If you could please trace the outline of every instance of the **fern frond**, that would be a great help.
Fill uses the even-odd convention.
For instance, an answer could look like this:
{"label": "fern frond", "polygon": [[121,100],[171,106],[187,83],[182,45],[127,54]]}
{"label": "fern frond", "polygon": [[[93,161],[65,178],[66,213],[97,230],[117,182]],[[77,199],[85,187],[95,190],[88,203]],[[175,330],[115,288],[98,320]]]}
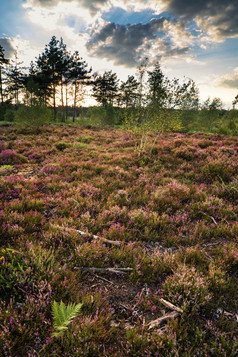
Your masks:
{"label": "fern frond", "polygon": [[52,307],[53,322],[53,326],[56,331],[52,334],[53,337],[61,335],[65,330],[67,330],[68,326],[77,315],[79,312],[83,304],[69,304],[66,306],[62,301],[58,303],[54,300]]}

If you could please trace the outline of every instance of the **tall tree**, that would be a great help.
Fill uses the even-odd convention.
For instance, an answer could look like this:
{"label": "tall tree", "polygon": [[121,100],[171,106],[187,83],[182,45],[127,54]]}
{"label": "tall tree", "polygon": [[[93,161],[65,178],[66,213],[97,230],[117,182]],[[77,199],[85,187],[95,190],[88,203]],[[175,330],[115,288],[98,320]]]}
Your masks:
{"label": "tall tree", "polygon": [[194,81],[190,79],[184,79],[183,83],[180,83],[178,79],[175,78],[171,80],[165,77],[164,83],[164,87],[166,92],[166,96],[165,103],[166,107],[172,109],[181,109],[186,110],[197,109],[199,104],[199,91]]}
{"label": "tall tree", "polygon": [[164,83],[164,74],[163,74],[159,63],[156,63],[154,67],[153,71],[148,71],[148,91],[149,101],[151,102],[158,107],[163,107],[164,104],[167,96],[166,89]]}
{"label": "tall tree", "polygon": [[206,128],[210,131],[212,131],[214,128],[215,124],[217,124],[220,117],[222,106],[222,102],[220,98],[216,97],[212,100],[211,101],[210,96],[204,103],[202,107],[201,116],[202,120],[205,124]]}
{"label": "tall tree", "polygon": [[99,103],[101,103],[105,107],[108,103],[109,104],[113,105],[118,95],[118,83],[119,81],[117,77],[116,73],[112,73],[112,71],[107,71],[101,76],[96,76],[96,77],[93,83],[93,95]]}
{"label": "tall tree", "polygon": [[6,72],[6,76],[7,76],[6,80],[7,88],[7,92],[10,99],[11,100],[15,99],[14,100],[15,107],[18,108],[19,100],[19,96],[20,92],[24,86],[23,85],[23,71],[22,73],[23,67],[22,69],[21,65],[23,63],[18,61],[17,51],[15,54],[15,59],[11,61]]}
{"label": "tall tree", "polygon": [[[67,91],[67,86],[68,82],[67,79],[67,75],[69,68],[71,60],[71,57],[69,53],[66,48],[66,46],[63,42],[63,41],[62,37],[59,43],[59,47],[61,51],[61,61],[59,61],[59,66],[58,71],[60,82],[61,98],[62,116],[62,120],[64,123],[65,119],[64,96],[65,98],[64,91],[64,87],[66,87],[66,93]],[[67,92],[66,94],[66,102],[67,100]]]}
{"label": "tall tree", "polygon": [[37,74],[34,63],[32,62],[31,61],[29,69],[27,74],[24,74],[22,78],[22,82],[24,86],[25,92],[24,100],[25,104],[29,106],[33,106],[35,104],[42,104],[43,100],[41,94]]}
{"label": "tall tree", "polygon": [[122,83],[120,87],[121,99],[122,104],[127,108],[131,107],[135,107],[139,96],[138,92],[139,84],[139,83],[133,75],[129,75],[127,81]]}
{"label": "tall tree", "polygon": [[68,71],[66,75],[66,80],[68,80],[72,83],[73,87],[73,97],[74,105],[73,122],[75,121],[77,105],[80,93],[80,88],[85,85],[89,83],[90,82],[88,82],[91,76],[90,74],[92,70],[93,69],[87,69],[88,65],[80,56],[77,50],[76,52],[74,52],[69,63],[68,70]]}
{"label": "tall tree", "polygon": [[59,85],[62,78],[62,72],[66,69],[64,65],[64,49],[63,40],[59,41],[54,35],[50,42],[45,46],[45,50],[38,58],[36,62],[38,69],[38,76],[41,77],[45,86],[45,90],[49,92],[52,91],[54,114],[54,119],[56,119],[56,102],[57,86]]}
{"label": "tall tree", "polygon": [[5,58],[5,56],[4,52],[5,52],[4,48],[0,45],[0,91],[1,103],[3,103],[3,87],[2,72],[3,66],[9,63],[9,60]]}

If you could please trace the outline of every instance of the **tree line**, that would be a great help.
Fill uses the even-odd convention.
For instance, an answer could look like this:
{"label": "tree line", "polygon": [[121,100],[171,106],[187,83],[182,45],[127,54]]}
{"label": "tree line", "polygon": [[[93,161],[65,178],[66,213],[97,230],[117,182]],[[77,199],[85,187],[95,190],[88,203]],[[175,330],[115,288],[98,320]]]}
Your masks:
{"label": "tree line", "polygon": [[[198,88],[192,79],[185,78],[182,83],[177,79],[169,79],[163,73],[159,63],[155,64],[152,70],[148,70],[148,60],[144,60],[138,68],[136,75],[129,75],[126,81],[120,81],[116,74],[111,71],[107,71],[100,75],[92,72],[92,70],[80,55],[78,51],[71,53],[62,39],[58,40],[54,35],[41,54],[31,63],[29,68],[23,68],[16,55],[12,61],[5,58],[4,49],[0,44],[0,101],[2,105],[11,103],[17,108],[22,100],[27,107],[38,106],[53,107],[53,116],[55,121],[57,114],[57,106],[61,111],[61,119],[64,123],[67,119],[69,107],[74,121],[75,121],[78,106],[82,105],[84,97],[90,94],[101,107],[108,108],[114,107],[130,109],[149,108],[157,111],[161,109],[184,111],[184,123],[198,108],[206,114],[209,130],[213,128],[214,121],[222,107],[220,98],[209,99],[200,105]],[[238,95],[233,102],[233,110],[238,100]]]}

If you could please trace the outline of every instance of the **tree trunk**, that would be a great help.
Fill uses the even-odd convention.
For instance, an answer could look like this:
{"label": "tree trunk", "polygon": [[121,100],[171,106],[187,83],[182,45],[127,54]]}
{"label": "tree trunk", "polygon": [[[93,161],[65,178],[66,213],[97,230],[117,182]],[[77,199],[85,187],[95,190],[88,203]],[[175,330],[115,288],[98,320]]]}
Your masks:
{"label": "tree trunk", "polygon": [[65,116],[65,120],[69,119],[68,118],[68,87],[66,83],[66,107]]}
{"label": "tree trunk", "polygon": [[3,97],[2,82],[2,75],[1,66],[0,68],[0,89],[1,103],[3,103]]}
{"label": "tree trunk", "polygon": [[53,86],[53,100],[54,114],[54,119],[56,122],[56,92],[55,83]]}
{"label": "tree trunk", "polygon": [[77,84],[75,83],[74,98],[74,105],[73,118],[73,122],[75,122],[76,112],[77,98]]}
{"label": "tree trunk", "polygon": [[62,122],[65,122],[65,116],[64,107],[63,92],[63,84],[61,81],[61,98],[62,112]]}

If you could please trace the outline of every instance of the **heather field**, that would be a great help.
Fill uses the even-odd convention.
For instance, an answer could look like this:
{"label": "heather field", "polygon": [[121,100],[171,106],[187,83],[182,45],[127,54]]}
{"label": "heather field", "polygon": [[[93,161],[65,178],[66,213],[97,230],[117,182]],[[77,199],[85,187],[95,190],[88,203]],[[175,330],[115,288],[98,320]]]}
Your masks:
{"label": "heather field", "polygon": [[154,145],[154,135],[149,136],[146,148],[140,154],[135,150],[137,138],[124,130],[73,126],[49,126],[37,134],[12,127],[1,127],[0,140],[0,355],[9,357],[68,356],[182,356],[221,356],[234,357],[238,355],[237,335],[238,325],[238,249],[237,245],[238,191],[238,139],[219,135],[189,134],[161,134]]}

